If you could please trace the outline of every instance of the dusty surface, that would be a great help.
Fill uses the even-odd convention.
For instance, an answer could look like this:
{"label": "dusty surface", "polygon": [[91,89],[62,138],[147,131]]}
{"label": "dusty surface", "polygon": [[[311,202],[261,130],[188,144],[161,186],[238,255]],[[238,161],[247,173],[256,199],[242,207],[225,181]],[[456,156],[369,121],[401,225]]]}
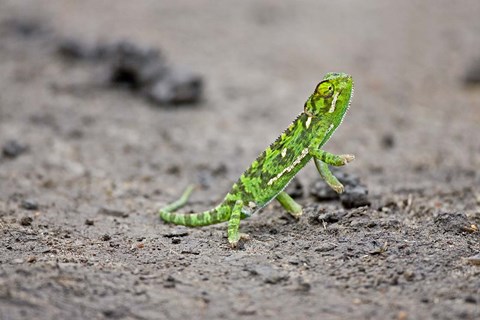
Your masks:
{"label": "dusty surface", "polygon": [[[464,86],[463,77],[480,54],[480,1],[401,1],[389,6],[383,1],[298,1],[279,4],[275,1],[245,1],[237,2],[199,1],[46,1],[0,0],[0,84],[0,230],[0,319],[91,319],[95,318],[158,319],[214,318],[349,319],[480,319],[480,268],[471,257],[480,252],[480,234],[475,228],[480,222],[480,87]],[[308,192],[319,176],[310,165],[298,176],[305,193],[299,200],[305,207],[304,216],[296,223],[275,203],[260,214],[242,222],[242,229],[253,237],[237,252],[227,248],[225,224],[192,230],[163,224],[155,215],[157,208],[178,196],[189,182],[202,183],[187,210],[204,210],[220,200],[238,175],[293,119],[322,75],[329,71],[349,72],[357,82],[354,100],[347,118],[327,147],[328,151],[354,153],[358,159],[343,171],[357,175],[368,188],[371,206],[345,210],[339,201],[320,202]],[[114,90],[104,85],[105,71],[93,64],[65,62],[55,54],[56,39],[67,37],[90,43],[125,40],[159,49],[173,63],[202,74],[207,85],[203,101],[197,105],[166,108],[156,107],[124,90]],[[17,28],[24,22],[38,21],[40,28]]]}

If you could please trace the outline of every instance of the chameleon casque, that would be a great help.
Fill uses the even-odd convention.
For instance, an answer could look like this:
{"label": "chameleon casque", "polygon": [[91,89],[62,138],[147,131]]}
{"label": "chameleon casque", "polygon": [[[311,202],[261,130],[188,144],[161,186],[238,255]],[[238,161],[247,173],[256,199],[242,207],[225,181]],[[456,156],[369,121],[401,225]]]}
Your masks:
{"label": "chameleon casque", "polygon": [[248,217],[264,207],[275,198],[292,215],[297,218],[302,214],[302,207],[283,191],[294,176],[313,158],[317,169],[321,176],[331,188],[340,193],[344,192],[344,187],[331,172],[328,166],[342,166],[354,160],[354,156],[349,154],[337,155],[325,151],[321,149],[341,123],[349,107],[353,92],[353,82],[351,76],[343,73],[327,73],[306,102],[303,111],[279,137],[263,152],[258,157],[240,177],[220,204],[211,210],[198,213],[179,213],[173,212],[185,205],[194,187],[189,186],[180,199],[168,205],[159,211],[160,216],[163,220],[174,224],[194,227],[214,224],[228,221],[228,241],[232,247],[236,246],[239,240],[248,236],[239,232],[240,220]]}

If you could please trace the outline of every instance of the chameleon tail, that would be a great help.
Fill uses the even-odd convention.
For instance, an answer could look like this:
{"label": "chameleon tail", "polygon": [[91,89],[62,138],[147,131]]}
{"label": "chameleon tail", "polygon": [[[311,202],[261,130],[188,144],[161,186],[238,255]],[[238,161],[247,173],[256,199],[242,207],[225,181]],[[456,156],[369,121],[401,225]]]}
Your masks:
{"label": "chameleon tail", "polygon": [[194,227],[199,226],[203,226],[217,223],[227,221],[230,215],[230,207],[220,205],[213,209],[198,213],[176,213],[174,211],[184,206],[187,202],[194,188],[191,184],[184,192],[180,198],[165,207],[159,211],[160,217],[163,220],[170,223]]}

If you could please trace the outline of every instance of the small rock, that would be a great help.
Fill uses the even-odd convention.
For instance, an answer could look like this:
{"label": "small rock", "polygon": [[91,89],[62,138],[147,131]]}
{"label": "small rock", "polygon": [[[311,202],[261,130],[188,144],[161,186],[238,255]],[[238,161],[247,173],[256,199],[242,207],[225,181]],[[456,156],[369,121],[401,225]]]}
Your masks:
{"label": "small rock", "polygon": [[385,149],[392,149],[395,145],[395,139],[393,134],[386,134],[382,136],[381,141],[381,146]]}
{"label": "small rock", "polygon": [[92,226],[94,225],[94,220],[88,219],[85,220],[85,225]]}
{"label": "small rock", "polygon": [[344,193],[340,194],[340,200],[344,208],[348,209],[371,205],[368,197],[368,191],[366,187],[362,185],[350,186],[346,185]]}
{"label": "small rock", "polygon": [[14,18],[8,20],[3,23],[7,30],[17,35],[26,39],[42,36],[47,34],[48,32],[47,28],[39,21],[35,20],[30,20]]}
{"label": "small rock", "polygon": [[180,244],[181,243],[181,239],[179,238],[172,238],[171,242],[173,243],[171,244]]}
{"label": "small rock", "polygon": [[188,71],[175,69],[169,69],[166,75],[160,78],[151,85],[146,91],[146,96],[153,102],[157,104],[190,104],[198,102],[200,100],[203,89],[203,83],[202,78],[198,75]]}
{"label": "small rock", "polygon": [[32,255],[30,256],[28,256],[26,261],[29,263],[33,263],[37,261],[37,257]]}
{"label": "small rock", "polygon": [[27,216],[20,218],[20,224],[23,226],[30,226],[32,224],[33,220],[31,217]]}
{"label": "small rock", "polygon": [[405,311],[399,311],[397,316],[397,320],[407,320],[408,318],[408,313]]}
{"label": "small rock", "polygon": [[109,234],[105,234],[103,235],[99,238],[103,241],[107,241],[111,240],[111,236]]}
{"label": "small rock", "polygon": [[360,183],[360,180],[357,176],[343,172],[335,168],[332,168],[332,172],[343,185],[344,185],[345,189],[344,193],[338,194],[333,190],[322,180],[316,180],[310,188],[310,193],[321,201],[327,201],[340,199],[343,206],[348,209],[367,205],[371,205],[368,199],[368,189]]}
{"label": "small rock", "polygon": [[164,288],[175,288],[177,281],[173,276],[170,275],[165,279],[164,284]]}
{"label": "small rock", "polygon": [[59,42],[57,49],[57,53],[62,57],[71,60],[84,60],[91,59],[95,56],[95,52],[94,48],[88,47],[87,45],[83,44],[76,40],[72,39],[64,39]]}
{"label": "small rock", "polygon": [[403,275],[404,275],[404,278],[408,281],[413,281],[413,280],[415,277],[415,273],[411,270],[406,270]]}
{"label": "small rock", "polygon": [[310,194],[314,196],[317,200],[322,201],[326,201],[335,200],[339,198],[339,195],[332,189],[322,180],[316,180],[310,187]]}
{"label": "small rock", "polygon": [[17,157],[28,150],[28,146],[21,144],[14,140],[9,140],[3,145],[2,149],[2,153],[4,157],[12,159]]}
{"label": "small rock", "polygon": [[311,289],[311,284],[307,282],[302,278],[299,278],[296,286],[295,291],[303,293],[308,293]]}
{"label": "small rock", "polygon": [[176,228],[169,230],[169,233],[163,234],[163,237],[168,238],[180,237],[184,237],[189,235],[189,233],[187,229],[182,227],[178,227],[180,228]]}
{"label": "small rock", "polygon": [[38,210],[39,208],[39,206],[37,202],[33,200],[24,200],[21,202],[21,206],[23,209],[30,210]]}
{"label": "small rock", "polygon": [[114,45],[109,49],[110,53],[110,59],[112,62],[110,73],[110,80],[112,84],[126,86],[133,89],[140,89],[146,85],[153,83],[155,80],[164,78],[167,70],[165,62],[159,51],[155,49],[145,48],[141,48],[129,42],[121,42]]}

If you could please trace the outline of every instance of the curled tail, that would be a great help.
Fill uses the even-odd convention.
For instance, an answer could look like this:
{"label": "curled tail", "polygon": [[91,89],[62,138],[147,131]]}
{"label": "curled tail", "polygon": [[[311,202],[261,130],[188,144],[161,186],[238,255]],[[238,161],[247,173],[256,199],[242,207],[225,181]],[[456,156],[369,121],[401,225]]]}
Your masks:
{"label": "curled tail", "polygon": [[182,207],[187,203],[188,199],[194,188],[193,186],[189,186],[178,200],[159,210],[160,218],[165,221],[174,224],[194,227],[199,226],[203,226],[217,223],[227,221],[230,215],[230,207],[222,204],[210,210],[198,213],[176,213],[174,211]]}

